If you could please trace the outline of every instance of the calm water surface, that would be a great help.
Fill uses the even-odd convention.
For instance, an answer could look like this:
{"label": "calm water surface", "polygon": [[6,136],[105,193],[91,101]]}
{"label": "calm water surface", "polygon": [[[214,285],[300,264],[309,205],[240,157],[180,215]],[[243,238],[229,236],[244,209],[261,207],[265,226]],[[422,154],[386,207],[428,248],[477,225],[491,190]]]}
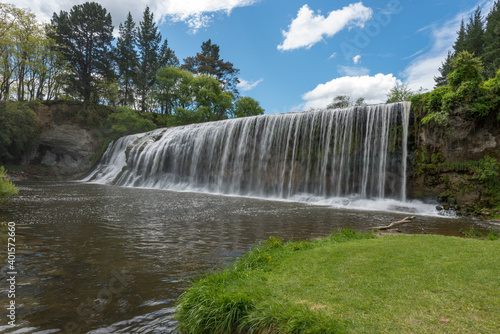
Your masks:
{"label": "calm water surface", "polygon": [[[7,283],[3,275],[0,290],[0,333],[174,333],[175,322],[173,316],[175,302],[192,280],[229,262],[263,239],[274,236],[284,239],[311,239],[328,235],[344,226],[364,230],[404,218],[405,214],[381,212],[365,212],[288,202],[282,202],[235,197],[134,188],[124,188],[91,184],[67,183],[20,183],[20,195],[5,205],[0,213],[2,273],[6,273],[6,222],[16,222],[16,268],[18,273],[16,291],[16,328],[6,327]],[[415,221],[401,227],[402,232],[456,235],[472,226],[479,230],[492,228],[484,223],[469,220],[418,216]]]}

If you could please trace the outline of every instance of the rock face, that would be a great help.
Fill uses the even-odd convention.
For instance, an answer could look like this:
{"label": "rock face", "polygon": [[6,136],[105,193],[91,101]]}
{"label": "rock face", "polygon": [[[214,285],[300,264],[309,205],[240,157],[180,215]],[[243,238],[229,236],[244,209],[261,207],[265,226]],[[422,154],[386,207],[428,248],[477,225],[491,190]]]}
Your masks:
{"label": "rock face", "polygon": [[54,125],[50,128],[41,134],[39,150],[40,163],[47,166],[59,168],[76,172],[83,172],[89,169],[91,166],[92,157],[95,152],[95,141],[92,137],[90,131],[73,124],[64,124],[60,125]]}
{"label": "rock face", "polygon": [[88,117],[84,112],[86,107],[82,105],[74,104],[61,103],[48,106],[43,105],[34,110],[39,118],[41,132],[39,144],[35,150],[26,154],[22,160],[23,164],[45,167],[47,169],[44,174],[44,169],[32,174],[36,177],[39,176],[79,178],[91,168],[96,154],[103,145],[103,135],[98,129],[80,124],[76,119],[85,121]]}
{"label": "rock face", "polygon": [[475,207],[488,206],[489,196],[484,187],[474,176],[475,165],[485,157],[489,157],[500,160],[500,126],[495,114],[485,120],[476,123],[464,120],[458,115],[450,116],[450,125],[446,130],[432,125],[422,126],[416,123],[413,130],[412,167],[410,171],[408,189],[410,198],[427,198],[438,199],[443,205],[457,208],[464,207]]}

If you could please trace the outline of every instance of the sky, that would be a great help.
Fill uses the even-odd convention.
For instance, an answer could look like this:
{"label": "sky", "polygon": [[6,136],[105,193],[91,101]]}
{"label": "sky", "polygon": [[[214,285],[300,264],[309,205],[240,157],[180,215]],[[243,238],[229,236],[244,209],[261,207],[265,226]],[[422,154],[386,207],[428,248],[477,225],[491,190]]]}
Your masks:
{"label": "sky", "polygon": [[[154,15],[161,33],[180,61],[201,51],[201,43],[209,39],[220,47],[221,59],[232,62],[239,70],[239,89],[241,96],[248,96],[258,100],[267,113],[284,113],[326,107],[337,95],[349,95],[354,100],[363,96],[368,104],[385,102],[389,91],[396,84],[405,84],[415,91],[421,88],[432,90],[435,83],[433,77],[439,75],[438,69],[455,41],[461,20],[466,22],[479,5],[485,17],[490,10],[495,0],[374,0],[356,1],[334,0],[158,0],[96,0],[111,14],[117,35],[119,25],[130,11],[136,24],[140,23],[145,7],[149,6]],[[24,8],[28,8],[42,21],[49,21],[54,12],[69,11],[71,7],[86,1],[50,0],[0,0]]]}

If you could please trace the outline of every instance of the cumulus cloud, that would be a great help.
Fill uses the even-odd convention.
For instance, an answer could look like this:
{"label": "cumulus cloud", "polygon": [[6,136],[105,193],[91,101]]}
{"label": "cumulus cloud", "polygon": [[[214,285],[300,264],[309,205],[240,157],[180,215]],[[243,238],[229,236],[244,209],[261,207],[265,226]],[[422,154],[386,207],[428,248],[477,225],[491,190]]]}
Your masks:
{"label": "cumulus cloud", "polygon": [[302,48],[309,48],[322,40],[324,36],[331,37],[346,27],[356,26],[363,27],[365,22],[371,18],[372,14],[372,10],[359,2],[331,12],[326,17],[310,9],[308,5],[304,5],[298,12],[297,16],[288,27],[288,31],[283,31],[284,41],[277,48],[282,51]]}
{"label": "cumulus cloud", "polygon": [[[425,89],[432,90],[435,84],[434,77],[440,76],[439,69],[447,56],[448,50],[452,51],[452,47],[457,37],[457,32],[460,26],[460,22],[464,19],[468,18],[477,7],[477,5],[472,7],[466,12],[460,13],[453,18],[443,23],[437,23],[421,29],[417,33],[430,33],[432,46],[426,51],[420,50],[409,57],[419,56],[412,60],[402,73],[409,88],[415,91],[421,87]],[[493,5],[493,0],[481,1],[477,4],[482,7],[482,13],[488,13]]]}
{"label": "cumulus cloud", "polygon": [[323,108],[330,104],[335,97],[339,95],[349,95],[354,100],[361,97],[365,97],[365,102],[369,104],[380,103],[385,102],[389,91],[397,83],[401,84],[401,81],[391,74],[385,75],[380,73],[373,76],[346,76],[334,79],[324,84],[319,84],[316,88],[302,95],[302,99],[306,101],[299,107],[303,110],[308,110],[312,108]]}
{"label": "cumulus cloud", "polygon": [[254,88],[264,80],[262,78],[253,82],[245,80],[240,78],[239,81],[241,81],[237,84],[237,88],[243,91],[248,91],[253,89]]}
{"label": "cumulus cloud", "polygon": [[361,55],[357,55],[353,57],[353,60],[354,64],[358,64],[361,58]]}
{"label": "cumulus cloud", "polygon": [[[212,20],[215,13],[224,13],[229,15],[234,8],[243,7],[254,4],[261,0],[162,0],[124,0],[120,1],[106,0],[100,0],[99,3],[111,13],[115,27],[118,27],[119,23],[124,22],[129,11],[130,11],[136,23],[142,20],[142,14],[148,5],[158,21],[169,20],[176,22],[184,22],[194,31],[208,25]],[[49,21],[55,11],[58,13],[62,10],[68,11],[76,4],[85,2],[85,0],[78,1],[64,0],[10,0],[9,2],[21,8],[30,8],[37,16],[39,20]]]}

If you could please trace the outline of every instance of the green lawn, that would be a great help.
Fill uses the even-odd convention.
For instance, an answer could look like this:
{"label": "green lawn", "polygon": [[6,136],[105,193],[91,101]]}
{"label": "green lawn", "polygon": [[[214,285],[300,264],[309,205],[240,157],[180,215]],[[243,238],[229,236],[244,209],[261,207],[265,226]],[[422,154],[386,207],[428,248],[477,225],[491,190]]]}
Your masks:
{"label": "green lawn", "polygon": [[265,245],[255,248],[224,271],[216,272],[197,282],[180,298],[177,310],[180,331],[187,333],[384,333],[500,333],[500,241],[466,239],[433,235],[403,235],[382,237],[345,230],[327,238],[312,242],[297,242],[283,243],[276,239],[270,239]]}

